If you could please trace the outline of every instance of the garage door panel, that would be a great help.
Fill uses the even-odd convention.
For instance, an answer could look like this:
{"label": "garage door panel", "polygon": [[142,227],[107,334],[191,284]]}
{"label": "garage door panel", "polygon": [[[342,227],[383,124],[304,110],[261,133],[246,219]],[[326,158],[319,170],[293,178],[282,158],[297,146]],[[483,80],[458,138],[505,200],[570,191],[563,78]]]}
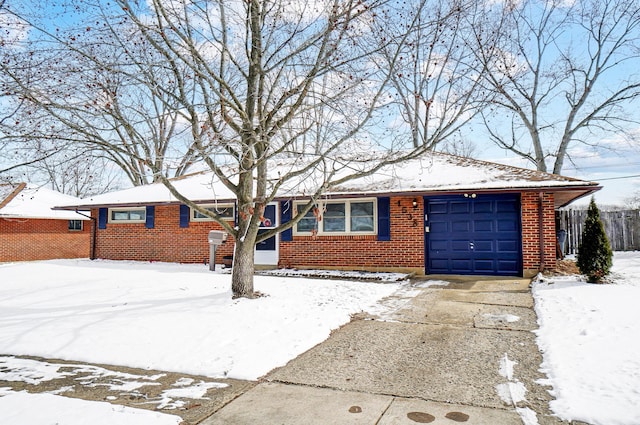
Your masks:
{"label": "garage door panel", "polygon": [[475,239],[473,243],[474,243],[474,251],[477,252],[493,252],[495,251],[494,242],[493,240],[479,240]]}
{"label": "garage door panel", "polygon": [[464,252],[466,253],[470,251],[470,246],[469,241],[465,239],[466,240],[452,240],[451,243],[451,251],[456,252]]}
{"label": "garage door panel", "polygon": [[431,259],[429,264],[431,269],[440,270],[448,269],[450,268],[449,261],[448,259]]}
{"label": "garage door panel", "polygon": [[438,197],[425,197],[425,205],[428,212],[425,223],[430,231],[426,233],[425,254],[427,273],[436,273],[499,275],[521,275],[522,268],[520,210],[519,195],[494,195],[479,195],[475,198],[464,198],[460,195],[453,195]]}
{"label": "garage door panel", "polygon": [[511,232],[518,233],[519,231],[519,224],[511,219],[497,219],[496,222],[497,231],[500,232]]}
{"label": "garage door panel", "polygon": [[475,214],[486,213],[493,213],[493,205],[491,201],[477,201],[472,204],[473,206],[473,211]]}
{"label": "garage door panel", "polygon": [[473,227],[475,232],[493,232],[494,230],[493,221],[484,219],[485,220],[474,220],[474,225]]}
{"label": "garage door panel", "polygon": [[430,249],[432,252],[435,251],[449,251],[449,240],[430,240],[429,243]]}
{"label": "garage door panel", "polygon": [[497,251],[500,253],[509,253],[518,252],[519,248],[519,241],[513,240],[499,240],[501,241],[497,241]]}
{"label": "garage door panel", "polygon": [[451,201],[450,204],[449,210],[451,214],[468,214],[470,211],[470,206],[468,202],[464,201]]}
{"label": "garage door panel", "polygon": [[475,260],[474,263],[474,271],[479,273],[481,272],[484,274],[492,274],[492,273],[495,268],[495,262],[492,260]]}
{"label": "garage door panel", "polygon": [[428,210],[427,208],[428,213],[448,213],[447,209],[448,205],[447,202],[436,202],[438,201],[431,203],[428,205]]}
{"label": "garage door panel", "polygon": [[454,232],[465,232],[465,233],[470,231],[470,224],[468,220],[464,220],[466,221],[452,221],[451,224],[451,231]]}
{"label": "garage door panel", "polygon": [[497,269],[499,273],[503,273],[506,274],[517,268],[518,268],[519,264],[517,261],[511,260],[498,260],[497,263]]}
{"label": "garage door panel", "polygon": [[451,268],[453,273],[466,273],[465,271],[470,269],[472,268],[472,264],[470,259],[452,259],[450,263],[451,264]]}
{"label": "garage door panel", "polygon": [[430,225],[430,232],[437,233],[444,232],[442,233],[449,232],[449,222],[433,221],[432,221]]}
{"label": "garage door panel", "polygon": [[519,202],[516,200],[496,200],[496,213],[518,213],[520,209],[519,206]]}

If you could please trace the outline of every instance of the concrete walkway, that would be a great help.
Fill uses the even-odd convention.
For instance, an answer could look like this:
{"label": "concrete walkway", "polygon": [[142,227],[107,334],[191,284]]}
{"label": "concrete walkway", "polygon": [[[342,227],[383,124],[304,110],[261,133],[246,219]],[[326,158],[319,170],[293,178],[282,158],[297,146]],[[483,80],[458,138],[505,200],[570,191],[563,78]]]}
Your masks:
{"label": "concrete walkway", "polygon": [[200,424],[411,424],[422,423],[445,424],[552,424],[561,423],[548,412],[549,393],[535,381],[545,377],[537,371],[542,360],[532,330],[537,328],[532,297],[526,279],[475,280],[450,281],[449,285],[418,288],[422,282],[413,282],[418,295],[392,298],[384,302],[400,307],[382,317],[365,317],[351,322],[334,332],[329,339],[269,374],[257,385],[206,419]]}

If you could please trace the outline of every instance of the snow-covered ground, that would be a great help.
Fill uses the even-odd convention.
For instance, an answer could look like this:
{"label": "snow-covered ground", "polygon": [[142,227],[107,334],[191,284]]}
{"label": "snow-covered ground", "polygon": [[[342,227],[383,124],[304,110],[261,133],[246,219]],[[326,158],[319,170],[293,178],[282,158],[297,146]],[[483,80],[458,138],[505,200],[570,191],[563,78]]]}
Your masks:
{"label": "snow-covered ground", "polygon": [[[231,300],[230,275],[210,272],[205,266],[76,260],[0,264],[0,354],[29,355],[173,371],[219,377],[255,379],[327,338],[331,330],[348,321],[351,314],[364,311],[382,314],[395,303],[379,303],[380,299],[393,293],[408,298],[415,289],[406,285],[265,276],[256,276],[256,289],[268,296],[254,300]],[[544,360],[542,367],[556,399],[550,404],[554,413],[565,420],[580,420],[596,425],[640,425],[640,308],[640,253],[615,253],[613,284],[601,285],[586,284],[575,277],[546,278],[532,285],[540,324],[538,341]],[[74,425],[82,423],[155,424],[179,424],[180,417],[103,403],[72,399],[53,394],[31,394],[0,388],[0,423],[32,425],[55,423]],[[45,379],[58,371],[58,365],[25,365],[25,370],[38,370],[34,377],[24,372],[22,379]],[[176,391],[202,392],[197,383],[176,383]],[[13,370],[20,359],[3,356],[0,361]],[[510,360],[505,358],[500,372],[509,378]],[[93,375],[112,373],[94,367]],[[133,381],[154,378],[134,375]],[[167,402],[171,402],[172,394],[166,394]]]}
{"label": "snow-covered ground", "polygon": [[116,405],[106,402],[88,401],[45,393],[33,394],[22,392],[3,392],[3,388],[0,388],[0,423],[15,425],[82,425],[86,424],[97,425],[178,425],[182,420],[179,416]]}
{"label": "snow-covered ground", "polygon": [[597,425],[640,425],[640,291],[640,252],[615,253],[612,276],[613,283],[600,285],[584,283],[575,277],[562,277],[546,278],[534,284],[533,290],[540,327],[538,331],[538,344],[543,355],[542,369],[549,378],[546,383],[552,385],[555,399],[550,406],[555,414],[564,420],[578,420]]}
{"label": "snow-covered ground", "polygon": [[[267,296],[252,300],[231,298],[230,275],[211,272],[203,265],[75,260],[57,260],[40,262],[0,264],[0,354],[28,355],[171,371],[200,375],[254,380],[326,339],[332,330],[349,321],[352,314],[372,309],[379,300],[393,293],[401,286],[397,283],[379,283],[266,276],[255,276],[255,289]],[[50,424],[52,419],[66,425],[74,423],[72,417],[51,416],[62,397],[50,394],[34,396],[5,390],[5,396],[0,398],[0,423]],[[130,409],[96,403],[95,417],[114,415],[119,419],[105,422],[89,420],[91,409],[84,401],[64,399],[64,405],[78,403],[76,409],[83,412],[82,423],[99,423],[140,424],[149,415],[148,423],[162,423],[155,412],[140,411],[134,414]],[[23,412],[22,421],[6,416],[25,403],[30,407]],[[166,415],[165,423],[177,423],[179,417]],[[2,362],[12,362],[11,357],[4,357]],[[43,414],[49,422],[38,421]]]}
{"label": "snow-covered ground", "polygon": [[230,275],[209,272],[203,265],[188,265],[78,260],[51,261],[0,265],[0,353],[29,355],[172,371],[200,375],[254,380],[326,339],[332,330],[349,321],[351,314],[363,311],[398,288],[398,284],[317,280],[262,276],[255,276],[255,289],[267,295],[256,300],[241,299],[231,300]]}

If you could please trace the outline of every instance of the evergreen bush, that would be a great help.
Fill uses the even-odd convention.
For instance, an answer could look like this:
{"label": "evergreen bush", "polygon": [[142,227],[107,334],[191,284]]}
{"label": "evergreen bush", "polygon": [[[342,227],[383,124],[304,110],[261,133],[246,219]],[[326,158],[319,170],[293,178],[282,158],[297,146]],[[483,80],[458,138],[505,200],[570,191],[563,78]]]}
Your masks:
{"label": "evergreen bush", "polygon": [[609,241],[605,233],[603,224],[600,218],[600,212],[592,196],[582,234],[582,238],[577,255],[577,264],[578,268],[582,274],[586,275],[588,282],[595,283],[601,283],[605,277],[609,274],[612,263],[612,252]]}

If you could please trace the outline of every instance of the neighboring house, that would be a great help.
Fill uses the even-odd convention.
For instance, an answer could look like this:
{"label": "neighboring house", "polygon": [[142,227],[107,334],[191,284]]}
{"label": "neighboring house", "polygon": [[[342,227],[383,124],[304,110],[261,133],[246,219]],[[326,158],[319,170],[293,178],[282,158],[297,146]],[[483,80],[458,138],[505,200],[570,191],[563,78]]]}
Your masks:
{"label": "neighboring house", "polygon": [[[291,229],[258,245],[256,249],[256,265],[276,267],[321,268],[412,271],[421,274],[461,274],[531,276],[541,269],[556,267],[555,210],[601,188],[595,183],[540,172],[437,153],[429,153],[422,158],[383,168],[374,175],[350,181],[344,185],[331,187],[318,203],[316,213],[311,212]],[[221,227],[177,201],[162,184],[152,184],[93,197],[63,208],[90,209],[98,224],[95,245],[96,257],[108,259],[178,262],[206,262],[208,257],[207,232]],[[234,195],[211,174],[204,173],[176,179],[172,182],[183,195],[233,220],[236,214]],[[307,201],[312,178],[308,177],[283,189],[265,211],[265,225],[274,226],[290,220],[299,204]],[[234,251],[232,237],[217,252],[217,263]],[[277,176],[277,166],[271,170]]]}
{"label": "neighboring house", "polygon": [[66,258],[85,258],[90,256],[91,219],[71,211],[55,211],[50,209],[56,205],[78,202],[78,198],[62,194],[48,189],[20,183],[16,185],[0,184],[0,262],[25,261]]}

